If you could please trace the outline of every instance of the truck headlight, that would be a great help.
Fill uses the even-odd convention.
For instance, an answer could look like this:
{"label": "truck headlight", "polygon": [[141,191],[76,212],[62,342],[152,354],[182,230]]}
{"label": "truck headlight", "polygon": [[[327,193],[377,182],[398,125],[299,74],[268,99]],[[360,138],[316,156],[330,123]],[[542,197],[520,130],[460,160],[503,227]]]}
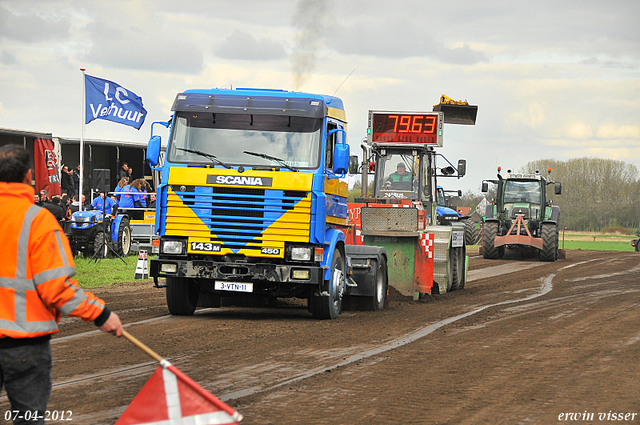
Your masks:
{"label": "truck headlight", "polygon": [[295,261],[311,261],[313,254],[313,248],[309,247],[292,247],[291,252],[291,259]]}
{"label": "truck headlight", "polygon": [[183,245],[182,241],[176,240],[164,240],[161,245],[162,249],[162,253],[166,254],[175,255],[179,255],[183,254],[184,245]]}

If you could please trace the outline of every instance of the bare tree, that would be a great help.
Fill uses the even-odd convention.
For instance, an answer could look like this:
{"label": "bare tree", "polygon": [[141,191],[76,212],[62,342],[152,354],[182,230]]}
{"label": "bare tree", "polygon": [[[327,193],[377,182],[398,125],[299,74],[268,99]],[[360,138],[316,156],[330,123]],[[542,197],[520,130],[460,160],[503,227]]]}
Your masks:
{"label": "bare tree", "polygon": [[640,212],[640,185],[637,166],[620,161],[598,158],[588,158],[584,157],[565,161],[549,160],[542,160],[530,162],[519,171],[524,172],[533,172],[537,170],[546,175],[549,167],[552,171],[549,179],[561,182],[563,187],[562,195],[556,197],[550,189],[550,196],[554,203],[561,207],[561,224],[571,229],[596,231],[608,226],[614,227],[637,228]]}

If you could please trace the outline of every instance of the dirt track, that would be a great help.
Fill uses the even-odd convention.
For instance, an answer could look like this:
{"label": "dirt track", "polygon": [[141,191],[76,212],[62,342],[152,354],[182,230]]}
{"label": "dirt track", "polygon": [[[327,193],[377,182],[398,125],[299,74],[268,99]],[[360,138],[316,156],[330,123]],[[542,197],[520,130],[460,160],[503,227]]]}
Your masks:
{"label": "dirt track", "polygon": [[[557,418],[564,413],[594,414],[592,420],[569,423],[618,423],[607,419],[608,412],[629,414],[625,423],[640,423],[640,254],[614,252],[568,251],[567,258],[551,264],[515,258],[493,261],[475,257],[470,260],[470,279],[465,289],[415,302],[392,291],[388,308],[380,312],[344,312],[337,321],[317,321],[306,311],[306,302],[282,302],[277,309],[226,308],[199,310],[194,317],[168,317],[163,290],[152,288],[149,283],[127,283],[96,291],[120,316],[130,332],[245,416],[244,424],[544,424],[567,423]],[[52,344],[54,356],[54,388],[48,409],[73,411],[73,424],[113,424],[158,365],[126,340],[97,332],[94,326],[66,318]],[[5,396],[0,407],[9,409]]]}

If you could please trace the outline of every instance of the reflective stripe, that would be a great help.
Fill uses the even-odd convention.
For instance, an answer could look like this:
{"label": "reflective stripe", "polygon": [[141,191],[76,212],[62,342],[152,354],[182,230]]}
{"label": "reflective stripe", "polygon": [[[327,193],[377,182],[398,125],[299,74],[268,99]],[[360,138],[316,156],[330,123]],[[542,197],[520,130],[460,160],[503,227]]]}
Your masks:
{"label": "reflective stripe", "polygon": [[0,327],[10,331],[26,333],[47,333],[57,330],[57,325],[54,317],[50,321],[31,322],[27,322],[26,317],[26,290],[35,290],[35,282],[26,278],[27,274],[27,268],[28,250],[30,231],[33,220],[42,209],[36,205],[32,205],[26,212],[20,234],[18,240],[18,249],[16,273],[16,278],[0,278],[0,286],[4,288],[11,288],[15,289],[15,322],[3,320],[0,320]]}
{"label": "reflective stripe", "polygon": [[80,288],[69,284],[69,287],[73,289],[75,293],[74,297],[72,298],[63,305],[59,309],[64,315],[68,315],[74,311],[82,302],[88,300],[84,293],[84,291]]}
{"label": "reflective stripe", "polygon": [[85,301],[87,305],[91,305],[96,306],[103,308],[103,306],[99,300],[94,298],[90,300],[85,294],[83,289],[69,283],[67,283],[69,287],[75,291],[74,297],[72,298],[59,308],[60,312],[61,312],[65,315],[69,315]]}
{"label": "reflective stripe", "polygon": [[[34,277],[34,281],[37,285],[46,281],[64,276],[71,277],[75,275],[75,268],[70,266],[64,248],[59,230],[55,230],[55,234],[59,251],[63,261],[64,266],[56,269],[45,271]],[[81,305],[83,301],[87,301],[87,304],[94,305],[100,305],[100,303],[96,301],[89,301],[83,290],[80,288],[67,282],[68,287],[74,290],[75,296],[58,309],[65,315],[70,315],[77,307]]]}
{"label": "reflective stripe", "polygon": [[22,288],[25,290],[34,288],[33,281],[23,278],[12,278],[0,277],[0,288],[7,288],[19,290],[17,289]]}
{"label": "reflective stripe", "polygon": [[40,285],[40,284],[57,278],[71,276],[75,275],[75,267],[64,266],[59,268],[45,271],[34,276],[33,279],[33,283],[36,285]]}
{"label": "reflective stripe", "polygon": [[[36,205],[32,205],[26,212],[18,242],[18,252],[16,276],[15,295],[15,324],[26,332],[30,332],[32,328],[27,324],[26,315],[26,290],[31,290],[35,289],[34,281],[26,281],[26,277],[29,239],[31,225],[33,220],[42,209]],[[41,324],[41,322],[36,323]]]}
{"label": "reflective stripe", "polygon": [[99,300],[94,298],[95,299],[90,300],[87,300],[87,304],[90,305],[99,306],[103,308],[103,307],[100,301]]}
{"label": "reflective stripe", "polygon": [[167,408],[168,418],[171,420],[176,420],[182,418],[182,413],[177,379],[176,375],[166,368],[163,368],[162,371]]}
{"label": "reflective stripe", "polygon": [[16,319],[16,322],[4,320],[0,319],[0,328],[10,331],[26,333],[41,333],[39,332],[49,333],[58,329],[57,325],[55,320],[39,322],[27,322],[25,321],[21,322]]}
{"label": "reflective stripe", "polygon": [[34,218],[43,208],[33,205],[27,210],[24,219],[23,224],[18,241],[18,251],[16,275],[16,279],[26,279],[26,275],[28,251],[28,245],[31,225]]}
{"label": "reflective stripe", "polygon": [[73,277],[75,274],[75,269],[74,267],[70,267],[69,264],[61,237],[61,231],[59,230],[55,230],[55,234],[57,241],[59,250],[61,254],[63,261],[64,267],[71,269],[71,270],[70,274],[66,275],[69,277]]}

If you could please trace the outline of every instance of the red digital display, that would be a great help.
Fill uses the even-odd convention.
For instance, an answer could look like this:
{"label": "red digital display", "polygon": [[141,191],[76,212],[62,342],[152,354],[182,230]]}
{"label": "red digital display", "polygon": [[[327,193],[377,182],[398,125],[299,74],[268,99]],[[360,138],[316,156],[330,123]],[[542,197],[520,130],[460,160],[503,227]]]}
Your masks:
{"label": "red digital display", "polygon": [[370,126],[371,142],[378,143],[408,143],[434,145],[441,146],[442,126],[438,113],[408,113],[382,112],[370,111]]}

